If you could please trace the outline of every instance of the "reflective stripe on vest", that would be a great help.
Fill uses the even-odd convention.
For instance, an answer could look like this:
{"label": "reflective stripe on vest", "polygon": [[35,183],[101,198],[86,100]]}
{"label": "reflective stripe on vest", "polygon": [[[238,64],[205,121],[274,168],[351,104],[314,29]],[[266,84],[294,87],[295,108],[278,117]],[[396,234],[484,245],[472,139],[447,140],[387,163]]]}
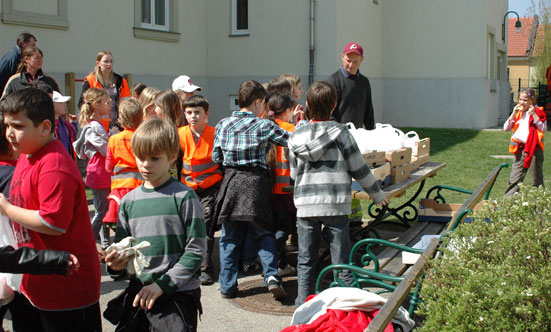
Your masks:
{"label": "reflective stripe on vest", "polygon": [[178,129],[180,139],[180,143],[183,153],[182,181],[191,188],[195,190],[199,187],[204,189],[210,187],[222,179],[222,172],[217,163],[212,162],[212,153],[214,141],[214,134],[215,128],[207,125],[203,131],[197,143],[195,141],[189,125]]}
{"label": "reflective stripe on vest", "polygon": [[132,189],[138,187],[143,181],[143,179],[137,168],[136,161],[131,148],[131,140],[134,130],[127,130],[127,129],[111,137],[108,144],[109,151],[115,162],[111,178],[111,189],[122,188],[130,188]]}
{"label": "reflective stripe on vest", "polygon": [[[272,193],[279,194],[288,194],[288,192],[284,192],[283,188],[291,185],[290,171],[290,167],[289,162],[285,153],[287,148],[279,146],[276,146],[276,155],[275,174],[276,176],[272,190]],[[283,129],[290,132],[294,132],[294,126],[286,122],[276,119],[276,123]]]}

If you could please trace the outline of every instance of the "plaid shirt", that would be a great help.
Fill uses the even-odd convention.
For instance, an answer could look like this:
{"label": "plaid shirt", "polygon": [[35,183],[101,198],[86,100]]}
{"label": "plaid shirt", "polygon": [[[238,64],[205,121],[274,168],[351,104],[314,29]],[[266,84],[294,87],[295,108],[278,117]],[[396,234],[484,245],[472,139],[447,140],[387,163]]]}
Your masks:
{"label": "plaid shirt", "polygon": [[252,112],[234,111],[231,116],[222,120],[216,125],[212,160],[217,163],[223,163],[224,166],[258,166],[268,169],[265,156],[272,144],[283,146],[287,146],[287,142],[289,137],[289,132],[282,129],[274,122],[269,120],[258,118]]}

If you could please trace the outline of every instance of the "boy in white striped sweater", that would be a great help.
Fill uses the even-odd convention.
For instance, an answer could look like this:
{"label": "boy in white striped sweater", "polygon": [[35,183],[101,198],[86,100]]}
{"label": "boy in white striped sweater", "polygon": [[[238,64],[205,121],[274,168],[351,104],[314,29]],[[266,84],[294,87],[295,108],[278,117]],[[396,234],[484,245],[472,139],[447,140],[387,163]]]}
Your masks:
{"label": "boy in white striped sweater", "polygon": [[335,87],[324,81],[311,84],[306,96],[306,115],[310,122],[300,122],[289,140],[291,176],[295,181],[294,202],[297,209],[297,223],[299,247],[297,270],[298,282],[298,296],[295,302],[297,307],[304,303],[308,295],[314,294],[319,245],[321,238],[321,227],[323,224],[330,234],[331,259],[333,264],[347,262],[350,249],[348,217],[351,212],[351,177],[355,178],[377,204],[387,205],[388,201],[376,180],[366,164],[352,136],[345,125],[330,121],[330,116],[336,105],[337,95]]}

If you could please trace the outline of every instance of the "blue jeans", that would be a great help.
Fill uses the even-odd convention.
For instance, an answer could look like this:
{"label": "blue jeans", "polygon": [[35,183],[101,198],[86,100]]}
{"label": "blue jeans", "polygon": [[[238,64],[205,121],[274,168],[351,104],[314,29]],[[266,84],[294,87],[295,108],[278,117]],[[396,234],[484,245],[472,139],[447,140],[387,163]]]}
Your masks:
{"label": "blue jeans", "polygon": [[258,247],[255,242],[252,238],[251,235],[250,230],[247,230],[245,238],[243,247],[240,253],[239,257],[243,264],[243,266],[249,265],[253,265],[256,261],[258,256]]}
{"label": "blue jeans", "polygon": [[96,241],[100,240],[100,231],[103,227],[103,232],[101,242],[102,247],[105,247],[109,246],[110,239],[109,238],[109,229],[103,224],[103,220],[108,210],[109,206],[108,196],[110,192],[110,189],[91,189],[93,194],[93,203],[95,210],[95,214],[92,220],[92,224],[93,232]]}
{"label": "blue jeans", "polygon": [[343,263],[348,262],[350,250],[350,241],[348,217],[345,215],[341,216],[313,217],[297,217],[298,244],[297,271],[298,295],[295,301],[297,307],[303,304],[308,296],[315,293],[315,286],[317,275],[318,254],[322,237],[322,233],[321,226],[325,226],[324,232],[325,238],[329,241],[332,264]]}
{"label": "blue jeans", "polygon": [[265,285],[269,277],[274,276],[279,280],[278,274],[278,259],[275,247],[275,241],[274,234],[265,226],[256,222],[230,221],[222,224],[222,234],[220,240],[220,269],[219,280],[221,293],[228,294],[234,293],[237,289],[238,263],[239,255],[243,246],[245,237],[248,229],[252,238],[257,244],[259,248],[257,253],[260,257],[263,269]]}

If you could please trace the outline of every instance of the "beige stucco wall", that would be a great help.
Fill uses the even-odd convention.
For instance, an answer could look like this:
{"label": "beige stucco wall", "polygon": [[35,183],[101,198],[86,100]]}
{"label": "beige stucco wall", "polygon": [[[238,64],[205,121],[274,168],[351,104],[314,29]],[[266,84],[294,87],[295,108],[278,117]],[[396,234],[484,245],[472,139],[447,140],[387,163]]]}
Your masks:
{"label": "beige stucco wall", "polygon": [[512,58],[508,59],[509,76],[509,80],[514,96],[514,100],[518,100],[519,77],[521,80],[521,88],[529,86],[530,74],[530,62],[528,58],[522,58],[519,60]]}
{"label": "beige stucco wall", "polygon": [[207,31],[205,20],[207,4],[203,1],[187,1],[178,5],[180,42],[174,43],[134,38],[133,34],[134,20],[134,0],[119,1],[99,0],[96,1],[68,1],[68,11],[69,29],[63,30],[3,24],[0,30],[0,53],[6,53],[15,43],[15,39],[20,32],[26,30],[37,36],[39,46],[45,54],[43,67],[45,71],[52,73],[62,73],[66,72],[87,73],[93,69],[97,52],[102,49],[109,49],[114,55],[116,73],[136,73],[146,75],[163,75],[174,76],[183,71],[193,76],[206,76],[206,60],[205,56]]}
{"label": "beige stucco wall", "polygon": [[[371,80],[376,122],[389,122],[397,126],[421,125],[455,127],[481,127],[494,125],[499,101],[499,83],[496,91],[490,92],[491,83],[487,78],[487,35],[489,30],[496,31],[496,45],[500,42],[501,24],[507,8],[507,0],[467,0],[463,1],[403,0],[381,1],[378,5],[369,0],[316,0],[314,80],[324,79],[339,67],[342,48],[348,42],[354,40],[364,45],[365,58],[360,70]],[[63,87],[63,72],[75,72],[79,78],[93,69],[96,52],[107,47],[114,53],[116,73],[133,73],[133,79],[163,89],[170,87],[172,79],[183,72],[191,76],[211,102],[212,124],[229,113],[229,95],[237,93],[238,84],[248,78],[265,82],[282,73],[289,72],[297,74],[302,78],[306,89],[308,78],[309,42],[309,1],[281,0],[249,1],[249,36],[230,37],[231,0],[195,1],[178,1],[178,30],[181,34],[178,43],[141,39],[133,37],[134,17],[134,0],[117,1],[99,0],[94,2],[68,1],[69,28],[64,30],[2,24],[0,30],[0,54],[6,53],[12,46],[19,31],[28,30],[37,35],[39,47],[45,52],[44,69],[55,76]],[[23,2],[28,7],[29,0],[14,0]],[[55,3],[49,0],[45,4]]]}

